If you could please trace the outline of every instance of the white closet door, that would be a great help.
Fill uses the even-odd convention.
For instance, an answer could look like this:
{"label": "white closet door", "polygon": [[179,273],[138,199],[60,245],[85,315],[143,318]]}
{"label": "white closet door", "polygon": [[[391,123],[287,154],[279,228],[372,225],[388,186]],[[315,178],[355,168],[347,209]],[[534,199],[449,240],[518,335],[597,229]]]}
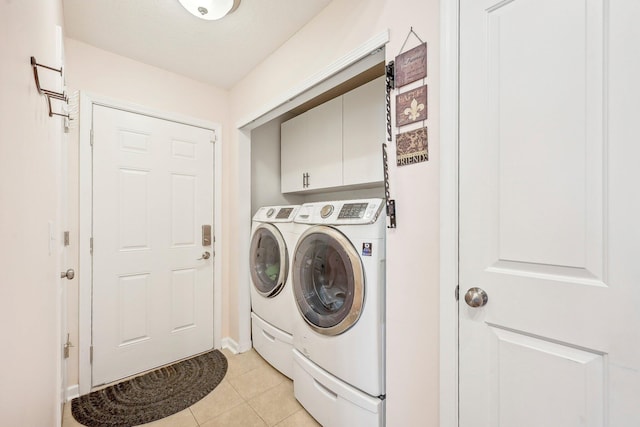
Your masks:
{"label": "white closet door", "polygon": [[[633,54],[640,43],[639,25],[640,3],[635,0],[461,0],[460,81],[460,219],[459,391],[461,427],[516,427],[640,426],[640,332],[640,266],[639,238],[640,199],[638,195],[640,146],[637,142],[637,114],[640,109],[640,56]],[[488,298],[485,306],[471,307],[465,300],[465,294],[477,298],[471,304],[482,302],[482,291]]]}

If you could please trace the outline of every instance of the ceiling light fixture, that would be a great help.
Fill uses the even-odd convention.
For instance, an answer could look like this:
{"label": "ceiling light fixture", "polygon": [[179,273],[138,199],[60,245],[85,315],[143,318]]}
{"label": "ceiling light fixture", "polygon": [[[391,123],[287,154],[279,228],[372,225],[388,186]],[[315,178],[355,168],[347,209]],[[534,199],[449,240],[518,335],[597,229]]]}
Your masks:
{"label": "ceiling light fixture", "polygon": [[183,7],[193,15],[204,20],[217,20],[222,18],[232,12],[238,7],[240,0],[178,0]]}

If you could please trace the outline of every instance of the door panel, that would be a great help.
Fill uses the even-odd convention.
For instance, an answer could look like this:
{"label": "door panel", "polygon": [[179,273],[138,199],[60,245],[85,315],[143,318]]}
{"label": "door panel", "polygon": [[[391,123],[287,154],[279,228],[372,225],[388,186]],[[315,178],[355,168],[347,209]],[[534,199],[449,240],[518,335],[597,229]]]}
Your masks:
{"label": "door panel", "polygon": [[137,275],[121,276],[118,279],[118,291],[117,299],[118,308],[119,338],[117,343],[120,347],[150,339],[149,325],[147,321],[149,314],[149,309],[146,296],[149,292],[149,274],[135,274]]}
{"label": "door panel", "polygon": [[118,203],[119,211],[119,247],[121,251],[142,250],[149,249],[149,235],[150,231],[149,216],[149,171],[120,168],[119,173],[119,199]]}
{"label": "door panel", "polygon": [[94,239],[93,314],[93,346],[92,385],[109,382],[209,350],[213,347],[213,258],[202,259],[203,252],[212,249],[202,245],[202,224],[213,224],[213,131],[110,108],[94,106],[94,128],[93,235]]}
{"label": "door panel", "polygon": [[[492,416],[499,421],[494,425],[503,426],[522,426],[522,415],[527,414],[528,425],[544,426],[548,425],[563,426],[580,425],[576,414],[585,414],[584,420],[596,422],[603,419],[604,410],[605,370],[604,355],[495,327],[491,327],[491,366],[498,374],[494,376],[491,388],[496,391],[499,397],[493,410],[500,408],[499,412]],[[531,406],[535,403],[546,409],[538,411]]]}
{"label": "door panel", "polygon": [[171,185],[169,193],[171,196],[171,247],[196,246],[196,233],[197,229],[196,220],[196,202],[197,188],[196,190],[197,176],[187,175],[171,174]]}
{"label": "door panel", "polygon": [[[611,111],[623,101],[623,92],[610,92],[613,80],[609,74],[619,71],[609,60],[620,45],[635,46],[639,40],[626,37],[610,38],[608,30],[620,26],[637,7],[629,0],[615,2],[620,12],[613,14],[605,0],[532,1],[528,0],[496,1],[461,0],[460,69],[460,336],[460,427],[638,425],[640,413],[632,402],[640,387],[638,336],[628,328],[640,319],[632,302],[640,300],[640,294],[632,275],[639,269],[625,255],[639,238],[637,225],[626,213],[640,214],[639,204],[620,193],[620,187],[632,192],[640,178],[637,167],[631,167],[622,159],[636,154],[630,122],[611,127]],[[486,306],[473,308],[465,302],[465,293],[472,287],[480,287],[489,295]],[[628,78],[621,86],[638,95],[640,87],[635,79]],[[613,380],[625,370],[625,388]],[[637,58],[624,64],[640,71]],[[611,182],[622,173],[629,182]],[[624,218],[615,227],[612,218]]]}
{"label": "door panel", "polygon": [[552,266],[587,268],[587,263],[597,273],[602,271],[602,217],[596,213],[602,211],[602,164],[600,160],[603,147],[602,122],[603,58],[602,54],[603,26],[603,9],[601,1],[574,0],[559,2],[549,0],[538,2],[519,0],[494,5],[486,11],[487,26],[488,120],[488,133],[495,151],[495,164],[486,165],[498,173],[499,259]]}
{"label": "door panel", "polygon": [[184,329],[196,326],[196,317],[197,276],[197,269],[189,268],[191,269],[175,270],[171,272],[171,286],[172,284],[171,294],[172,332],[177,332]]}

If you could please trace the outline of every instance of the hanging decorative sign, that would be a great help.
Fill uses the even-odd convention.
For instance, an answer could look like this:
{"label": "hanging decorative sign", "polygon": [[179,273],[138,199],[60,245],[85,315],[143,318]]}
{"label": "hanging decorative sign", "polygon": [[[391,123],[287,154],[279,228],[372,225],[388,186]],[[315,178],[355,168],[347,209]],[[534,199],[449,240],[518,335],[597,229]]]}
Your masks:
{"label": "hanging decorative sign", "polygon": [[[427,117],[427,86],[425,82],[427,74],[427,46],[411,27],[409,32],[394,62],[395,68],[395,79],[396,97],[395,102],[396,128],[422,121],[422,127],[416,129],[413,125],[413,129],[396,135],[396,160],[397,166],[403,166],[428,161],[428,133],[425,124]],[[403,53],[408,40],[412,35],[420,41],[419,45]],[[398,94],[399,88],[422,79],[422,85]]]}
{"label": "hanging decorative sign", "polygon": [[428,161],[428,151],[427,128],[423,127],[418,129],[398,134],[396,137],[397,166],[407,165],[421,162]]}
{"label": "hanging decorative sign", "polygon": [[427,120],[427,87],[425,84],[424,86],[396,95],[396,126],[398,127],[419,121]]}
{"label": "hanging decorative sign", "polygon": [[422,43],[422,44],[408,51],[397,56],[395,60],[395,79],[396,87],[401,87],[418,80],[427,77],[427,47],[426,43]]}

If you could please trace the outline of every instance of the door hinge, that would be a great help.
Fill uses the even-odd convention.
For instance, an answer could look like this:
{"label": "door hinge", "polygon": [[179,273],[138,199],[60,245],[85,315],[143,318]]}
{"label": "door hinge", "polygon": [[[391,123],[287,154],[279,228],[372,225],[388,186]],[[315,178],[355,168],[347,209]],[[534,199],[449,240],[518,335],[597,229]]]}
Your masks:
{"label": "door hinge", "polygon": [[90,254],[93,255],[93,247],[94,241],[92,236],[90,239]]}
{"label": "door hinge", "polygon": [[89,354],[90,360],[90,364],[94,363],[93,362],[93,348],[94,350],[93,346],[90,346],[89,352],[91,353]]}
{"label": "door hinge", "polygon": [[90,145],[93,146],[94,144],[94,131],[92,128],[90,131]]}
{"label": "door hinge", "polygon": [[456,301],[459,301],[459,285],[457,285],[455,289],[455,297]]}
{"label": "door hinge", "polygon": [[70,342],[69,336],[69,332],[67,335],[67,339],[64,345],[63,350],[64,357],[65,359],[69,358],[70,352],[70,348],[75,346]]}
{"label": "door hinge", "polygon": [[68,231],[64,231],[63,235],[63,239],[64,245],[65,247],[70,245],[70,232]]}

